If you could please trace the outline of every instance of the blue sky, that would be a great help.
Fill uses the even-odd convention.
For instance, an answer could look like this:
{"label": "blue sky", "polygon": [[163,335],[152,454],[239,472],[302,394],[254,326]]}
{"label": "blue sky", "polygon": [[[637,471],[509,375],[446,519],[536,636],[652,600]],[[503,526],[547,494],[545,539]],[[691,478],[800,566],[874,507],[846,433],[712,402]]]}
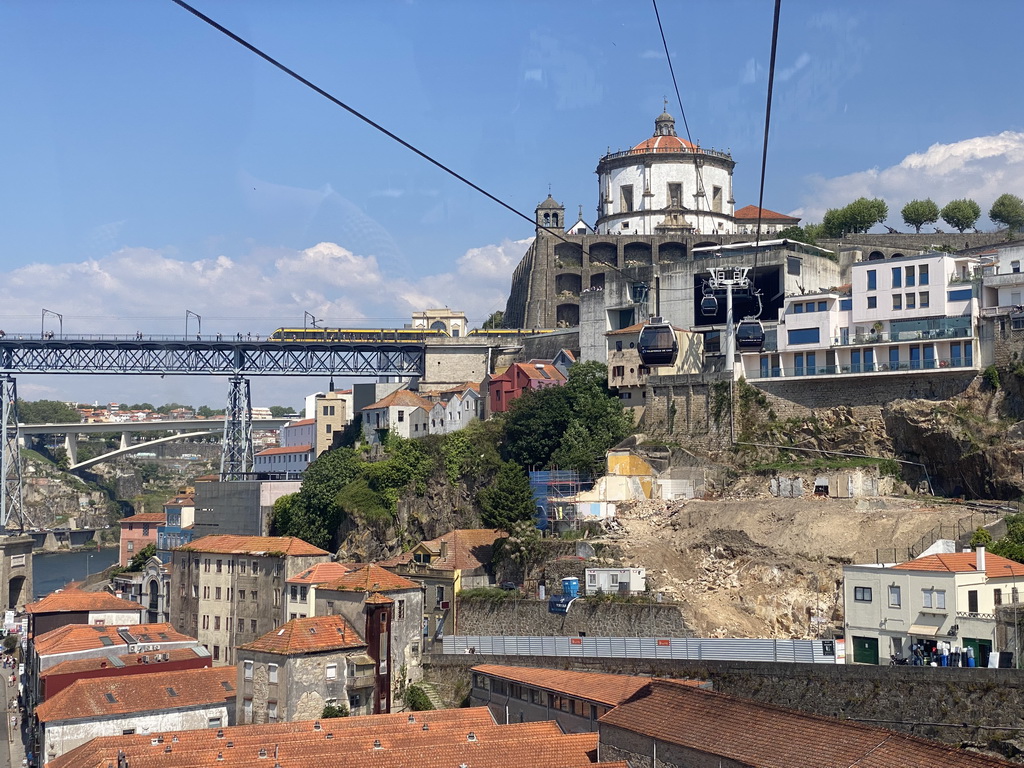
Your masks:
{"label": "blue sky", "polygon": [[[305,310],[339,325],[402,324],[413,310],[442,305],[464,309],[476,323],[505,303],[511,272],[532,233],[530,226],[318,96],[167,0],[5,1],[0,6],[0,95],[7,118],[0,125],[0,328],[37,329],[42,306],[64,313],[68,332],[173,332],[182,327],[186,308],[204,315],[204,330],[261,332],[301,320]],[[196,0],[197,8],[528,215],[550,188],[557,199],[592,221],[596,200],[595,166],[604,151],[630,147],[650,135],[664,96],[680,118],[651,4],[639,1],[553,2],[227,2]],[[1024,20],[1024,5],[1010,1],[986,3],[983,24],[964,28],[962,2],[832,3],[783,1],[765,206],[812,220],[862,194],[884,196],[897,228],[901,205],[915,197],[976,197],[985,212],[1000,192],[1024,193],[1024,113],[1015,104],[1016,34]],[[756,203],[772,10],[771,2],[662,2],[661,12],[693,139],[734,155],[736,207]],[[221,401],[221,385],[27,377],[20,385],[26,397]],[[299,403],[302,382],[253,383],[257,399]]]}

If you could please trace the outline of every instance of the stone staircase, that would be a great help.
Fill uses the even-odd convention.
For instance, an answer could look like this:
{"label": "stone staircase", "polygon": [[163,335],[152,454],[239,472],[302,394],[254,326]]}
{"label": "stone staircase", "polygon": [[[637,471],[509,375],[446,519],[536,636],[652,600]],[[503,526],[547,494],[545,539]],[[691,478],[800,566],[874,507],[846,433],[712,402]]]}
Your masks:
{"label": "stone staircase", "polygon": [[449,707],[443,700],[435,685],[433,683],[422,680],[415,684],[423,690],[434,709],[445,709]]}

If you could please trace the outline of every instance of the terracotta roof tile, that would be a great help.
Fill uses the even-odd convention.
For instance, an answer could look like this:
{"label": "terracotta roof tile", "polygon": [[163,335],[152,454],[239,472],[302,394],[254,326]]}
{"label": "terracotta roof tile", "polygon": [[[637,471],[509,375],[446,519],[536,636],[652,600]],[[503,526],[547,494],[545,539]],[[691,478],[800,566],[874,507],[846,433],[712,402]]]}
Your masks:
{"label": "terracotta roof tile", "polygon": [[[496,529],[457,529],[445,535],[418,545],[413,550],[420,546],[424,546],[434,554],[429,567],[440,570],[473,570],[489,563],[492,555],[494,542],[498,539],[508,536],[507,532]],[[408,551],[379,562],[380,566],[389,567],[406,564],[412,561],[414,552]],[[447,554],[443,559],[440,555],[442,541],[447,543]]]}
{"label": "terracotta roof tile", "polygon": [[[400,768],[414,764],[418,768],[451,768],[463,764],[478,768],[506,768],[513,759],[527,757],[530,768],[583,768],[595,765],[597,733],[564,735],[554,722],[495,724],[486,708],[474,708],[231,727],[226,728],[99,738],[66,753],[51,763],[51,768],[105,768],[109,762],[116,764],[119,749],[132,768],[176,768],[183,765],[249,768],[262,758],[286,766],[297,765],[342,768]],[[625,768],[622,762],[601,764],[602,768]]]}
{"label": "terracotta roof tile", "polygon": [[122,518],[120,521],[121,524],[128,523],[151,523],[164,524],[166,521],[166,515],[162,512],[153,512],[151,513],[142,513]]}
{"label": "terracotta roof tile", "polygon": [[272,631],[247,644],[240,646],[238,650],[258,651],[286,655],[296,655],[336,650],[363,648],[365,643],[356,630],[341,616],[323,616],[290,620],[279,628]]}
{"label": "terracotta roof tile", "polygon": [[310,425],[315,423],[315,419],[311,418],[308,418],[289,423],[285,427],[292,427],[305,426]]}
{"label": "terracotta roof tile", "polygon": [[821,767],[855,766],[862,768],[989,768],[1011,765],[1006,762],[963,751],[951,746],[852,722],[799,712],[683,685],[676,681],[656,679],[631,699],[612,709],[600,719],[600,725],[616,727],[752,768],[806,768],[810,762]]}
{"label": "terracotta roof tile", "polygon": [[316,564],[285,581],[290,584],[319,584],[331,581],[339,578],[350,570],[352,566],[334,561],[330,561]]}
{"label": "terracotta roof tile", "polygon": [[[786,220],[798,222],[800,218],[761,208],[762,220]],[[749,205],[735,211],[734,217],[738,219],[751,219],[756,220],[758,217],[758,207],[754,205]]]}
{"label": "terracotta roof tile", "polygon": [[329,553],[298,538],[285,536],[280,537],[231,535],[207,535],[179,548],[178,551],[190,551],[229,554],[271,555],[278,554],[297,556],[329,555]]}
{"label": "terracotta roof tile", "polygon": [[234,701],[237,669],[234,665],[200,669],[175,670],[153,674],[84,679],[75,682],[35,708],[35,716],[42,722],[82,719],[128,713],[159,711],[165,709],[223,704]]}
{"label": "terracotta roof tile", "polygon": [[[948,553],[929,555],[895,565],[893,569],[938,572],[977,572],[977,552],[967,552],[965,553]],[[1019,577],[1024,575],[1024,565],[989,552],[985,556],[985,572],[989,579]]]}
{"label": "terracotta roof tile", "polygon": [[429,411],[432,404],[412,391],[404,389],[399,389],[376,402],[363,408],[362,410],[367,410],[391,407],[404,407],[423,408]]}
{"label": "terracotta roof tile", "polygon": [[[651,677],[587,672],[580,672],[534,667],[525,667],[483,664],[471,668],[476,672],[508,681],[541,688],[551,692],[563,694],[610,706],[615,706],[636,694],[650,682]],[[687,681],[694,686],[702,685],[697,681]]]}
{"label": "terracotta roof tile", "polygon": [[[163,664],[170,662],[186,661],[198,658],[209,658],[208,652],[201,655],[197,652],[197,648],[177,648],[165,652],[169,657],[167,661],[147,664],[141,661],[145,654],[121,654],[114,657],[126,667],[140,667],[139,672],[159,672]],[[118,667],[111,661],[111,657],[95,657],[83,659],[74,659],[62,662],[39,672],[39,677],[45,677],[55,675],[74,674],[102,669],[112,669]]]}
{"label": "terracotta roof tile", "polygon": [[418,584],[402,576],[393,573],[377,564],[352,564],[348,572],[344,574],[339,578],[320,585],[322,589],[341,591],[386,592],[421,588]]}
{"label": "terracotta roof tile", "polygon": [[517,367],[529,378],[565,382],[566,378],[559,369],[555,368],[550,361],[538,360],[532,360],[526,363],[516,363],[513,365]]}
{"label": "terracotta roof tile", "polygon": [[25,612],[32,614],[42,614],[66,612],[99,611],[123,612],[132,611],[141,613],[144,609],[143,605],[119,598],[106,592],[90,592],[75,588],[66,588],[25,606]]}
{"label": "terracotta roof tile", "polygon": [[110,647],[115,651],[118,645],[122,648],[129,643],[119,633],[119,629],[125,630],[136,643],[152,644],[173,643],[199,643],[196,639],[178,632],[168,622],[167,623],[142,624],[119,628],[111,625],[96,625],[76,624],[66,625],[37,636],[32,641],[35,652],[40,656],[44,656]]}
{"label": "terracotta roof tile", "polygon": [[300,445],[296,446],[289,446],[269,448],[261,451],[254,455],[258,456],[263,456],[289,454],[304,453],[311,451],[313,447],[310,445]]}

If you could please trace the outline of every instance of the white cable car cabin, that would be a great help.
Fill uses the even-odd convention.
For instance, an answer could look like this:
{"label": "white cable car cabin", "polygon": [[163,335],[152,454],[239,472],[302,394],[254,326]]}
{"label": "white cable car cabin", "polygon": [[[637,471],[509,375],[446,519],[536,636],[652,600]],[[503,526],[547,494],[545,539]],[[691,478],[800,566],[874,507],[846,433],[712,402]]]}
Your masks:
{"label": "white cable car cabin", "polygon": [[653,318],[642,328],[638,341],[638,353],[642,363],[648,367],[657,367],[674,365],[678,354],[678,343],[674,329],[669,323],[663,322],[661,318]]}

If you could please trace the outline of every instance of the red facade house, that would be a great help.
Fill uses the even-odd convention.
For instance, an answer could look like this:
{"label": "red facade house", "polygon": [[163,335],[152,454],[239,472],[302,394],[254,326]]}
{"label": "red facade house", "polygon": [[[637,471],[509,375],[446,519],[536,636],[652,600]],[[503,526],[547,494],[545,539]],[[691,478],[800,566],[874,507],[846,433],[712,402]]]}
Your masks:
{"label": "red facade house", "polygon": [[532,360],[525,363],[515,363],[504,372],[491,378],[488,383],[488,404],[490,413],[499,413],[506,412],[514,401],[527,391],[553,386],[563,386],[566,382],[566,376],[548,360]]}

